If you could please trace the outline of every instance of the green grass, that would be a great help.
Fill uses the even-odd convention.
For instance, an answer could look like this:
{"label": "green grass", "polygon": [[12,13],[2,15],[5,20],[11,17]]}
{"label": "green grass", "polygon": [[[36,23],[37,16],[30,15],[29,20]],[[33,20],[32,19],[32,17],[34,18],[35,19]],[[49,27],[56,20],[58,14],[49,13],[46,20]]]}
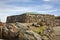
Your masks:
{"label": "green grass", "polygon": [[43,27],[39,27],[34,30],[34,32],[39,34],[40,33],[44,32],[44,31],[46,28],[46,26],[41,26]]}
{"label": "green grass", "polygon": [[34,12],[26,12],[26,14],[38,14],[40,13]]}

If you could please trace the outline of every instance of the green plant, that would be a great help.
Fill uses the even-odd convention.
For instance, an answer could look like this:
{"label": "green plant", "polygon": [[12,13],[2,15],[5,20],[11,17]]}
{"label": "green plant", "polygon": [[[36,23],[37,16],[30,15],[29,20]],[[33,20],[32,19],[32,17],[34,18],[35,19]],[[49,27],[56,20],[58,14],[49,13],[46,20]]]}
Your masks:
{"label": "green plant", "polygon": [[44,32],[44,31],[46,28],[46,26],[41,26],[37,28],[33,31],[39,34],[40,33]]}

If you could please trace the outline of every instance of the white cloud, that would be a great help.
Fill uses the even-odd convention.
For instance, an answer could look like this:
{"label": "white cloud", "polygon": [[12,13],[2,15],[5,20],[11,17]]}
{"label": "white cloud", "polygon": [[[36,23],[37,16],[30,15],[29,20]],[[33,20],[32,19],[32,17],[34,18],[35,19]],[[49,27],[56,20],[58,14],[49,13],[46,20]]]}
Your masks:
{"label": "white cloud", "polygon": [[0,0],[0,2],[6,2],[4,3],[9,2],[29,2],[33,0]]}
{"label": "white cloud", "polygon": [[45,1],[51,1],[49,0],[42,0]]}
{"label": "white cloud", "polygon": [[60,0],[52,0],[50,1],[60,2]]}
{"label": "white cloud", "polygon": [[30,2],[32,0],[8,0],[10,1],[14,1],[17,2],[15,1],[20,2]]}
{"label": "white cloud", "polygon": [[60,3],[60,0],[42,0],[46,2],[51,2]]}
{"label": "white cloud", "polygon": [[36,7],[44,10],[48,9],[52,9],[54,7],[52,5],[44,4],[38,6]]}
{"label": "white cloud", "polygon": [[0,18],[4,23],[6,21],[6,17],[10,15],[16,15],[21,13],[33,11],[33,9],[32,11],[30,7],[21,7],[10,5],[3,4],[1,5],[0,6]]}
{"label": "white cloud", "polygon": [[57,1],[55,2],[59,1],[60,1],[60,0],[42,0],[45,1]]}
{"label": "white cloud", "polygon": [[[32,7],[33,6],[30,7],[26,6],[28,7],[21,6],[23,7],[20,6],[8,5],[2,2],[1,4],[0,2],[0,18],[4,23],[6,21],[6,17],[10,15],[15,15],[26,12],[34,12],[43,13],[47,13],[57,11],[59,9],[55,10],[57,9],[52,9],[55,8],[51,5],[45,4],[40,5],[36,5]],[[11,0],[11,1],[12,1],[13,0]]]}

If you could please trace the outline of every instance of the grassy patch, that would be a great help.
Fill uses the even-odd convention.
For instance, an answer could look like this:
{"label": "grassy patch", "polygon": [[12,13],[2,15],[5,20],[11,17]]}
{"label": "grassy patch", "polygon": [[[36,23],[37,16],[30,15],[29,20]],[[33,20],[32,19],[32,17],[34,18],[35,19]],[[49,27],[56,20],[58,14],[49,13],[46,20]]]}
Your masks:
{"label": "grassy patch", "polygon": [[44,31],[46,28],[46,26],[42,26],[37,28],[33,31],[39,34],[40,33],[44,32]]}

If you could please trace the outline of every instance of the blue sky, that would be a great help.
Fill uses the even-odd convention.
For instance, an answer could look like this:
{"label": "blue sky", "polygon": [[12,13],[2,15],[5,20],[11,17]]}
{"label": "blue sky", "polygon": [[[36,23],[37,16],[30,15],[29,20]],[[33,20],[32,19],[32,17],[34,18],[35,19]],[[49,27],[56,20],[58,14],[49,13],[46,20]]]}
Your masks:
{"label": "blue sky", "polygon": [[60,0],[0,0],[0,17],[1,21],[5,22],[6,21],[6,17],[12,15],[16,15],[27,12],[36,12],[42,14],[49,14],[56,15],[60,16]]}

